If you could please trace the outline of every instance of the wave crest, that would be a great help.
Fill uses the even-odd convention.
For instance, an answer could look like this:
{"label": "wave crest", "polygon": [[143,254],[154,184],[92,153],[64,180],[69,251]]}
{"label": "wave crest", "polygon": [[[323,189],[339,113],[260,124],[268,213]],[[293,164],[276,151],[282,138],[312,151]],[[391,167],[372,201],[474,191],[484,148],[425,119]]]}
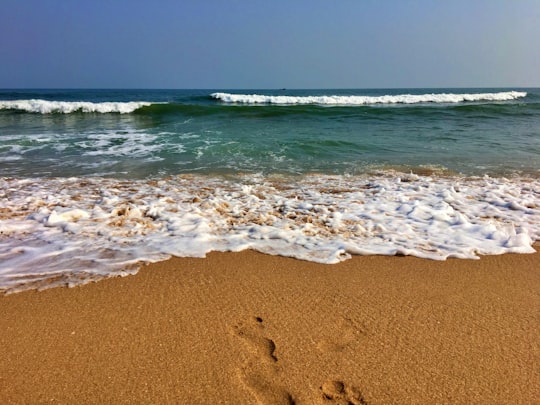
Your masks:
{"label": "wave crest", "polygon": [[449,93],[412,95],[414,94],[391,95],[377,96],[340,96],[336,95],[320,96],[281,96],[250,94],[212,93],[211,97],[226,103],[253,104],[303,105],[310,104],[327,105],[356,106],[378,104],[407,104],[430,103],[452,103],[486,101],[508,101],[524,97],[528,94],[525,92],[509,91],[511,92],[458,94]]}
{"label": "wave crest", "polygon": [[60,113],[67,114],[75,112],[92,113],[119,113],[124,114],[131,113],[140,108],[151,105],[152,103],[143,101],[131,102],[97,102],[99,103],[78,101],[73,102],[61,101],[51,101],[39,99],[31,99],[29,100],[16,100],[0,101],[0,110],[16,110],[34,113],[48,114],[53,113]]}

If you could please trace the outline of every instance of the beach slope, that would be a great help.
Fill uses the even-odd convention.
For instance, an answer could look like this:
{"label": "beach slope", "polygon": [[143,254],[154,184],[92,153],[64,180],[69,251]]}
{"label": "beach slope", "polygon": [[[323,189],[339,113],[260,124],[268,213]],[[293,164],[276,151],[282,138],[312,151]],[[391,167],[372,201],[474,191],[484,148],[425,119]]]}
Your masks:
{"label": "beach slope", "polygon": [[323,265],[248,251],[239,253],[212,253],[205,259],[177,258],[147,266],[134,276],[110,279],[80,287],[32,291],[0,297],[0,403],[107,403],[260,404],[505,403],[533,403],[540,398],[540,351],[538,327],[540,323],[540,254],[490,256],[475,260],[430,261],[409,257],[357,257],[336,265]]}

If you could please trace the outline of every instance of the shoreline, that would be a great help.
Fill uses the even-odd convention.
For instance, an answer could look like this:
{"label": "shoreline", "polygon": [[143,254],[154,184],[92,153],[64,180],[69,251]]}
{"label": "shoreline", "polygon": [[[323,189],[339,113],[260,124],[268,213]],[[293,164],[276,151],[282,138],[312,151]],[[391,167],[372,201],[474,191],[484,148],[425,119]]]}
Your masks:
{"label": "shoreline", "polygon": [[358,256],[338,264],[328,265],[246,251],[238,253],[209,253],[206,259],[174,258],[145,266],[136,275],[109,279],[82,286],[23,292],[0,297],[2,313],[0,325],[0,397],[3,403],[79,402],[92,403],[285,403],[307,404],[356,403],[532,403],[540,397],[540,350],[537,330],[540,308],[540,253],[482,256],[480,260],[453,259],[434,261],[412,257]]}
{"label": "shoreline", "polygon": [[0,212],[3,270],[0,276],[0,291],[9,291],[26,282],[52,284],[68,281],[75,283],[121,271],[138,262],[155,262],[171,256],[184,257],[202,257],[210,251],[236,251],[252,249],[260,252],[322,263],[335,263],[354,255],[407,255],[439,260],[450,257],[473,258],[480,254],[529,253],[534,240],[540,240],[540,180],[466,179],[461,182],[449,178],[387,173],[379,177],[309,176],[293,182],[262,176],[247,175],[238,181],[192,176],[178,176],[162,181],[122,181],[115,179],[68,178],[43,180],[0,179],[3,190]]}

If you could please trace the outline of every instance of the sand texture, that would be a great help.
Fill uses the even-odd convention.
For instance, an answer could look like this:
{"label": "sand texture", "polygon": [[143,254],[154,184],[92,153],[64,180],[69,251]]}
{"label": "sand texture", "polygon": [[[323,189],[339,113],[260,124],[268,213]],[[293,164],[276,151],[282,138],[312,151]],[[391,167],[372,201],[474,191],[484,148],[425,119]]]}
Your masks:
{"label": "sand texture", "polygon": [[484,257],[480,260],[450,260],[439,262],[408,257],[357,257],[337,265],[323,265],[249,252],[237,253],[212,253],[205,259],[174,259],[145,267],[135,276],[107,280],[80,287],[32,291],[0,297],[0,404],[22,403],[117,404],[304,404],[540,404],[540,254]]}

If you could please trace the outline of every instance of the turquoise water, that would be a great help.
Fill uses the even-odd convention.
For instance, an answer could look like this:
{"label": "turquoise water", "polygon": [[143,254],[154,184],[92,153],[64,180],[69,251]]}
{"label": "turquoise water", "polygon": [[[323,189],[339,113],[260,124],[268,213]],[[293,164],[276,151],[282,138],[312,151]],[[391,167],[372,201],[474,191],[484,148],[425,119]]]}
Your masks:
{"label": "turquoise water", "polygon": [[[412,104],[396,103],[353,105],[298,104],[302,98],[327,95],[346,96],[389,97],[402,95],[461,94],[472,95],[481,93],[500,94],[516,89],[396,89],[392,90],[275,90],[225,91],[234,94],[296,97],[293,104],[228,103],[211,97],[212,90],[74,90],[0,91],[0,101],[39,100],[67,103],[51,113],[40,113],[37,104],[31,110],[0,108],[0,175],[7,176],[88,176],[100,175],[124,178],[146,178],[183,173],[276,173],[297,174],[310,173],[355,174],[386,167],[409,169],[431,167],[469,175],[523,173],[537,175],[540,169],[540,89],[520,89],[526,96],[503,101],[420,102]],[[146,102],[151,103],[124,114],[96,112],[107,102]],[[69,103],[96,102],[96,111],[64,113]]]}
{"label": "turquoise water", "polygon": [[248,249],[329,264],[348,259],[352,255],[409,255],[436,260],[451,258],[476,259],[479,255],[534,252],[533,244],[540,239],[540,89],[400,89],[392,90],[228,90],[0,90],[0,293],[63,285],[74,285],[117,275],[133,274],[142,262],[153,262],[173,257],[204,257],[209,251],[239,251]]}

